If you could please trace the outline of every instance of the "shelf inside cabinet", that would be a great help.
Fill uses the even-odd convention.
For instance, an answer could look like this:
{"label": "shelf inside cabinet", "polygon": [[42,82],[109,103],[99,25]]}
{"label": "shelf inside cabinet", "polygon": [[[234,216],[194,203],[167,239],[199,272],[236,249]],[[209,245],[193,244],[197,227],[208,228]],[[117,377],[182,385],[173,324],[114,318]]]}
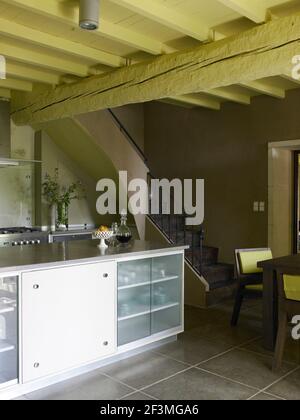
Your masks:
{"label": "shelf inside cabinet", "polygon": [[134,288],[139,287],[147,286],[151,284],[150,282],[142,282],[140,283],[132,284],[121,286],[118,287],[118,290],[125,290]]}
{"label": "shelf inside cabinet", "polygon": [[0,304],[0,315],[11,312],[14,312],[15,310],[15,308],[10,306],[5,306]]}
{"label": "shelf inside cabinet", "polygon": [[10,343],[3,341],[2,343],[0,340],[0,353],[3,353],[14,350],[15,348],[15,346],[10,344]]}
{"label": "shelf inside cabinet", "polygon": [[171,303],[159,306],[155,306],[150,310],[145,311],[130,315],[123,317],[118,318],[118,320],[119,322],[135,318],[139,317],[155,312],[157,312],[169,309],[180,305],[180,303],[176,302],[172,303]]}
{"label": "shelf inside cabinet", "polygon": [[152,284],[156,284],[170,281],[176,280],[180,277],[178,276],[166,276],[168,277],[164,277],[157,279],[153,280],[152,283]]}

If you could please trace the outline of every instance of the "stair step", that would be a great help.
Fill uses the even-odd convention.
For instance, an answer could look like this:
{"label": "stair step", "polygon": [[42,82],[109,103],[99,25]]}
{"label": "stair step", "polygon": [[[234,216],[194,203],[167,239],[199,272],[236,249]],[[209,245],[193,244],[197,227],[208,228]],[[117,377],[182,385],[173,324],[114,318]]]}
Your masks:
{"label": "stair step", "polygon": [[169,233],[169,232],[171,228],[171,232],[175,232],[176,230],[181,231],[183,231],[185,227],[185,217],[181,215],[171,215],[173,216],[165,215],[152,215],[151,217],[155,222],[157,225],[163,229],[165,233]]}
{"label": "stair step", "polygon": [[231,285],[235,282],[234,277],[234,266],[230,264],[224,264],[218,263],[220,264],[216,264],[205,266],[203,266],[202,271],[203,276],[209,284],[211,290],[213,290]]}
{"label": "stair step", "polygon": [[171,238],[174,243],[174,244],[183,245],[188,245],[192,247],[199,247],[200,245],[200,232],[194,232],[187,230],[186,230],[185,234],[184,231],[174,232],[171,233]]}
{"label": "stair step", "polygon": [[[218,262],[218,256],[219,252],[218,248],[204,246],[202,251],[203,255],[202,262],[203,265],[210,265],[217,264]],[[201,252],[200,247],[199,249],[187,250],[186,252],[186,256],[192,264],[193,260],[193,253],[194,255],[194,263],[196,267],[201,265],[200,264]]]}

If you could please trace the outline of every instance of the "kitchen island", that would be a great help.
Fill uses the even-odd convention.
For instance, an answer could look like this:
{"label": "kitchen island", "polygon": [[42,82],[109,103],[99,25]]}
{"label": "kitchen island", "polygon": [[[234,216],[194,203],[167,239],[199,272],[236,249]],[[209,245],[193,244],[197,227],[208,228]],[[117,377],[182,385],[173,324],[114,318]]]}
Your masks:
{"label": "kitchen island", "polygon": [[184,297],[184,246],[167,246],[134,240],[129,246],[110,248],[104,252],[98,248],[98,241],[77,241],[0,249],[0,399],[15,397],[90,371],[145,350],[175,337],[184,330],[183,305]]}

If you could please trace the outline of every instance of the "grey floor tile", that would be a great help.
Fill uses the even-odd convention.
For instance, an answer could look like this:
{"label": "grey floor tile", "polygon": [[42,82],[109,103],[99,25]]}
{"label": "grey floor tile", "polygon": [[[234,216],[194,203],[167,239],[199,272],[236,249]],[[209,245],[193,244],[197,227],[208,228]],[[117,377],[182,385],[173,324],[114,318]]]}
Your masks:
{"label": "grey floor tile", "polygon": [[111,377],[119,380],[137,389],[147,386],[155,382],[174,374],[187,368],[188,365],[169,359],[159,354],[151,352],[147,352],[122,361],[121,361],[109,366],[104,367],[102,371]]}
{"label": "grey floor tile", "polygon": [[253,389],[234,383],[202,371],[195,369],[191,369],[187,371],[150,387],[145,390],[149,394],[161,400],[197,400],[201,401],[206,400],[247,400],[253,393]]}
{"label": "grey floor tile", "polygon": [[138,401],[137,400],[145,401],[150,400],[154,400],[154,398],[152,398],[149,396],[139,392],[138,392],[131,395],[125,397],[120,400]]}
{"label": "grey floor tile", "polygon": [[[295,341],[290,336],[287,340],[285,348],[284,361],[297,364],[299,365],[300,363],[300,341]],[[242,347],[243,349],[256,352],[267,355],[273,358],[274,354],[275,353],[265,350],[263,346],[263,341],[264,340],[260,339],[256,341],[248,344]]]}
{"label": "grey floor tile", "polygon": [[167,344],[157,349],[156,352],[163,354],[167,357],[173,358],[180,361],[194,365],[199,363],[224,352],[230,349],[231,345],[211,340],[204,337],[195,337],[192,335],[186,334],[182,334],[179,338],[177,342]]}
{"label": "grey floor tile", "polygon": [[240,350],[234,350],[226,354],[206,363],[200,365],[201,368],[218,374],[225,377],[242,383],[247,385],[262,389],[270,385],[281,377],[294,369],[295,365],[284,363],[282,369],[279,373],[272,372],[272,363],[273,359],[269,357],[255,353],[250,353]]}
{"label": "grey floor tile", "polygon": [[13,399],[15,401],[28,401],[28,398],[24,397],[26,396],[23,396]]}
{"label": "grey floor tile", "polygon": [[265,401],[282,401],[282,399],[280,398],[276,398],[275,396],[269,395],[265,393],[260,393],[250,400],[256,401],[260,401],[258,400]]}
{"label": "grey floor tile", "polygon": [[232,328],[228,323],[225,324],[204,324],[187,332],[188,334],[192,334],[196,337],[203,337],[228,344],[232,346],[236,346],[240,345],[245,344],[249,341],[261,336],[261,330],[250,326],[246,326],[240,325],[236,328]]}
{"label": "grey floor tile", "polygon": [[30,400],[113,400],[118,399],[132,392],[132,389],[113,380],[97,372],[97,373],[86,375],[51,386],[46,388],[26,395]]}
{"label": "grey floor tile", "polygon": [[274,395],[278,396],[287,400],[300,400],[300,369],[298,369],[298,370],[285,378],[281,381],[270,387],[267,391],[273,394]]}

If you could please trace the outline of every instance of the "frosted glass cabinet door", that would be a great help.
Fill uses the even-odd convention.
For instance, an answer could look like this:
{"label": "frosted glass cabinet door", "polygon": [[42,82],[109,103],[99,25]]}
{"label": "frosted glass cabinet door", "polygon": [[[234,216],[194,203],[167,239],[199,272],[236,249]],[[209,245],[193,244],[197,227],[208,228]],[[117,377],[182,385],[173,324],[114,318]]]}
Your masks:
{"label": "frosted glass cabinet door", "polygon": [[153,259],[152,266],[151,308],[151,334],[155,334],[172,328],[179,327],[182,323],[182,294],[183,266],[182,255],[172,255]]}
{"label": "frosted glass cabinet door", "polygon": [[121,263],[118,266],[118,345],[121,346],[138,340],[147,337],[151,335],[150,322],[151,294],[151,259],[145,260],[138,260]]}
{"label": "frosted glass cabinet door", "polygon": [[18,277],[0,277],[0,388],[4,383],[16,380],[18,377]]}

